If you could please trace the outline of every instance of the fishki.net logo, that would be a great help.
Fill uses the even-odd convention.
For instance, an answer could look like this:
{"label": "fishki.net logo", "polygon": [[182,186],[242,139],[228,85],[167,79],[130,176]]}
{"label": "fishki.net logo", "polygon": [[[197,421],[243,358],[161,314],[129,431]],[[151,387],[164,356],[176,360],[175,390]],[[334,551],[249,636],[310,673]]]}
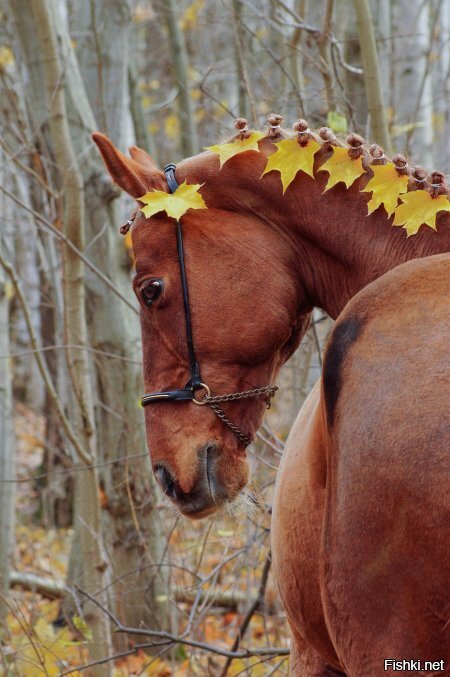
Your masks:
{"label": "fishki.net logo", "polygon": [[434,671],[439,673],[443,673],[445,668],[445,664],[444,660],[439,660],[433,661],[417,659],[399,660],[390,658],[384,660],[384,671],[416,671],[420,672],[425,671]]}

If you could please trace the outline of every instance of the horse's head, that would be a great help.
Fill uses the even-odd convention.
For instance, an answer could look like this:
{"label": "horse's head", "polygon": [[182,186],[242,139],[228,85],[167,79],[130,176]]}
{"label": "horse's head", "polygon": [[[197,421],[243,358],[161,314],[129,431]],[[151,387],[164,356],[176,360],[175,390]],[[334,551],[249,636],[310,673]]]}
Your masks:
{"label": "horse's head", "polygon": [[[202,189],[208,208],[188,211],[181,219],[194,347],[202,382],[208,385],[212,396],[226,395],[260,388],[273,384],[279,369],[297,346],[308,324],[310,308],[295,275],[296,266],[291,244],[265,221],[248,210],[237,211],[238,196],[229,194],[234,210],[228,209],[226,177],[219,171],[217,157],[207,153],[183,162],[177,170],[177,181],[206,183]],[[246,398],[216,403],[242,435],[236,434],[210,406],[199,406],[191,399],[158,398],[145,408],[147,439],[155,474],[164,491],[182,513],[191,517],[200,517],[210,514],[227,501],[232,501],[247,484],[249,473],[243,437],[253,438],[262,420],[269,399],[267,391]],[[177,249],[176,222],[162,213],[147,219],[139,210],[131,228],[136,270],[134,289],[140,304],[146,393],[184,389],[191,377],[179,253]],[[132,148],[132,160],[121,153],[102,135],[94,136],[113,180],[137,200],[152,188],[169,192],[165,175],[143,151]],[[203,400],[207,391],[200,389],[193,393],[197,401]]]}

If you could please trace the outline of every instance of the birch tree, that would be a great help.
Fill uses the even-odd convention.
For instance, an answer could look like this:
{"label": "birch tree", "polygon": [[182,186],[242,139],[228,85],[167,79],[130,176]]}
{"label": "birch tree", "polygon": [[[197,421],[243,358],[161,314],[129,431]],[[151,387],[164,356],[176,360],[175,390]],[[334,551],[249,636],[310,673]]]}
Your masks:
{"label": "birch tree", "polygon": [[[15,447],[13,423],[12,378],[11,368],[9,338],[9,309],[12,291],[12,287],[2,267],[0,265],[0,633],[5,622],[7,607],[5,600],[9,592],[10,571],[14,540],[14,511]],[[0,256],[5,251],[5,233],[1,233],[0,238]],[[6,214],[10,212],[2,200],[2,213]]]}
{"label": "birch tree", "polygon": [[183,157],[190,156],[198,152],[199,148],[193,102],[190,92],[188,68],[188,57],[185,38],[178,24],[177,17],[177,6],[174,0],[162,0],[161,9],[166,23],[172,63],[174,82],[178,88],[178,98],[179,102],[178,111],[180,122],[180,150]]}
{"label": "birch tree", "polygon": [[[97,351],[91,365],[95,371],[92,387],[95,398],[94,409],[99,462],[105,464],[99,474],[103,490],[102,524],[107,558],[116,584],[109,588],[109,601],[129,625],[136,625],[144,621],[162,628],[166,623],[166,603],[155,601],[167,593],[164,572],[155,574],[155,565],[160,561],[162,552],[161,528],[156,506],[156,490],[145,446],[142,410],[137,407],[137,397],[142,388],[140,365],[140,331],[137,314],[127,306],[93,273],[86,276],[90,345]],[[80,167],[84,189],[83,200],[86,217],[87,253],[101,271],[114,278],[114,284],[124,297],[133,301],[130,289],[129,258],[117,230],[127,206],[117,204],[118,191],[114,188],[90,139],[90,132],[103,127],[94,119],[97,114],[108,126],[107,131],[119,146],[125,146],[127,113],[127,32],[130,19],[128,4],[124,1],[91,3],[87,1],[77,3],[73,17],[74,27],[82,37],[77,44],[83,66],[80,70],[64,17],[56,6],[53,20],[64,65],[64,80],[71,137],[76,155],[81,158]],[[41,82],[43,69],[33,18],[27,10],[28,2],[18,0],[12,4],[26,66],[26,74],[35,110],[34,127],[45,132],[47,125]],[[73,543],[69,572],[69,582],[76,583],[82,578],[82,564],[78,533]],[[76,474],[75,481],[81,485],[81,491],[76,490],[75,515],[82,500],[83,474]],[[118,49],[117,35],[121,36],[122,51]],[[103,96],[98,94],[101,84]]]}
{"label": "birch tree", "polygon": [[431,47],[430,34],[430,3],[419,0],[398,0],[394,6],[394,30],[401,28],[404,38],[393,41],[393,51],[395,84],[393,94],[395,118],[396,144],[401,144],[401,151],[413,156],[412,161],[431,169],[433,165],[433,107]]}
{"label": "birch tree", "polygon": [[[48,110],[48,121],[55,159],[60,177],[63,200],[63,224],[65,235],[79,250],[83,250],[85,243],[83,182],[70,136],[63,87],[63,72],[59,55],[56,37],[51,18],[55,11],[52,0],[32,0],[32,8],[36,24],[40,51],[42,55]],[[103,544],[97,471],[97,454],[92,393],[87,355],[86,351],[80,350],[73,353],[69,350],[67,356],[74,394],[73,403],[73,418],[76,432],[91,464],[84,473],[83,486],[78,485],[77,490],[83,494],[78,501],[77,518],[80,524],[79,534],[84,567],[83,586],[88,593],[99,595],[104,604],[108,579],[106,573],[108,567]],[[63,248],[65,274],[64,280],[65,326],[68,345],[87,346],[87,329],[85,307],[84,264],[76,253],[68,247]],[[107,657],[112,651],[111,635],[108,619],[97,607],[90,604],[88,622],[92,630],[93,640],[89,648],[93,660]],[[100,664],[94,668],[95,675],[106,675],[110,672],[108,668]]]}
{"label": "birch tree", "polygon": [[373,136],[373,140],[382,145],[387,153],[391,153],[391,145],[383,94],[381,84],[373,21],[368,0],[352,0],[356,16],[364,74],[367,102]]}
{"label": "birch tree", "polygon": [[[107,464],[100,473],[107,509],[103,511],[104,526],[114,577],[118,581],[112,591],[112,601],[128,624],[148,623],[160,627],[166,626],[166,605],[156,600],[165,594],[165,574],[145,567],[146,563],[158,564],[162,555],[161,527],[156,509],[156,488],[146,450],[142,411],[137,405],[137,397],[142,388],[140,361],[140,329],[137,313],[119,303],[112,292],[99,282],[96,276],[87,274],[88,295],[87,304],[90,321],[90,341],[97,352],[95,362],[97,408],[96,413],[100,458]],[[131,139],[128,105],[128,50],[131,13],[127,0],[103,0],[93,3],[88,0],[82,0],[76,4],[72,19],[75,32],[85,37],[78,42],[76,51],[83,86],[90,101],[90,110],[80,109],[81,119],[73,132],[81,153],[91,141],[85,130],[94,117],[96,128],[106,133],[122,149]],[[96,244],[89,249],[90,257],[105,274],[114,274],[114,281],[125,297],[132,299],[130,288],[130,260],[117,229],[132,204],[111,199],[117,197],[95,149],[91,149],[91,164],[84,172],[88,241]],[[111,462],[128,456],[129,462],[117,464]],[[71,87],[73,100],[77,96],[75,87]],[[60,25],[61,35],[65,35],[64,25]],[[71,50],[67,35],[63,40]]]}

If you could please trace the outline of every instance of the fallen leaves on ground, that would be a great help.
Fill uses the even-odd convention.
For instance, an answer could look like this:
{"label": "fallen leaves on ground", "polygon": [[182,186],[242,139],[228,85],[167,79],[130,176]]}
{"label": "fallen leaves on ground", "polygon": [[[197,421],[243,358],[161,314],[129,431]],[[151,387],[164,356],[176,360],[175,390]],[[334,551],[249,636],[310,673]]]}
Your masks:
{"label": "fallen leaves on ground", "polygon": [[[15,655],[15,663],[21,677],[56,677],[72,665],[83,663],[86,657],[82,644],[74,640],[68,627],[57,630],[43,616],[33,622],[19,615],[8,615],[8,629],[12,636]],[[82,674],[79,672],[74,672],[75,677]]]}
{"label": "fallen leaves on ground", "polygon": [[[235,517],[222,513],[205,522],[176,521],[169,508],[164,508],[163,520],[170,532],[171,591],[180,588],[188,593],[186,600],[175,602],[174,594],[168,593],[180,635],[184,631],[197,591],[202,591],[201,612],[189,637],[216,647],[231,648],[248,608],[258,593],[260,578],[268,547],[269,514],[256,512]],[[4,663],[12,673],[25,677],[40,677],[56,675],[89,662],[88,652],[91,630],[80,612],[72,617],[74,631],[54,625],[59,615],[59,601],[46,599],[37,593],[14,588],[10,593],[9,600],[11,612],[8,618],[8,633],[3,638]],[[36,512],[37,501],[32,488],[36,485],[32,482],[23,484],[24,492],[20,498],[16,531],[16,569],[60,580],[65,580],[73,529],[44,528],[41,514]],[[152,656],[140,651],[110,663],[112,677],[131,677],[136,674],[145,677],[202,677],[208,674],[220,674],[226,659],[203,650],[179,644],[174,646],[171,655]],[[242,647],[288,646],[288,633],[286,620],[280,606],[272,573],[266,593],[266,606],[255,614],[242,642]],[[40,419],[22,407],[17,418],[17,429],[21,435],[17,460],[19,477],[27,477],[39,474],[43,459],[45,432]],[[265,675],[280,662],[279,658],[255,657],[250,659],[232,661],[228,675]],[[237,600],[235,608],[215,604],[215,598],[220,596]],[[258,537],[252,542],[249,534],[256,524]],[[287,662],[275,673],[281,676],[287,674]],[[261,485],[267,471],[262,469]]]}

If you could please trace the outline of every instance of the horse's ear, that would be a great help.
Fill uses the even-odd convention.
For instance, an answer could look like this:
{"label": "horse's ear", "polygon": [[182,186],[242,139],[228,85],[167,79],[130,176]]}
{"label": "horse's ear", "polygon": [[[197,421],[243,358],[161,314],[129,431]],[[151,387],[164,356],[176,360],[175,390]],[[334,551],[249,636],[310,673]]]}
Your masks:
{"label": "horse's ear", "polygon": [[158,166],[150,155],[144,150],[138,147],[133,145],[128,149],[131,156],[133,160],[146,167],[152,170],[158,170]]}
{"label": "horse's ear", "polygon": [[91,136],[98,147],[106,167],[114,182],[134,198],[138,199],[151,189],[168,190],[163,172],[158,168],[149,155],[143,150],[133,147],[133,158],[129,158],[116,148],[109,138],[101,133],[95,132]]}

